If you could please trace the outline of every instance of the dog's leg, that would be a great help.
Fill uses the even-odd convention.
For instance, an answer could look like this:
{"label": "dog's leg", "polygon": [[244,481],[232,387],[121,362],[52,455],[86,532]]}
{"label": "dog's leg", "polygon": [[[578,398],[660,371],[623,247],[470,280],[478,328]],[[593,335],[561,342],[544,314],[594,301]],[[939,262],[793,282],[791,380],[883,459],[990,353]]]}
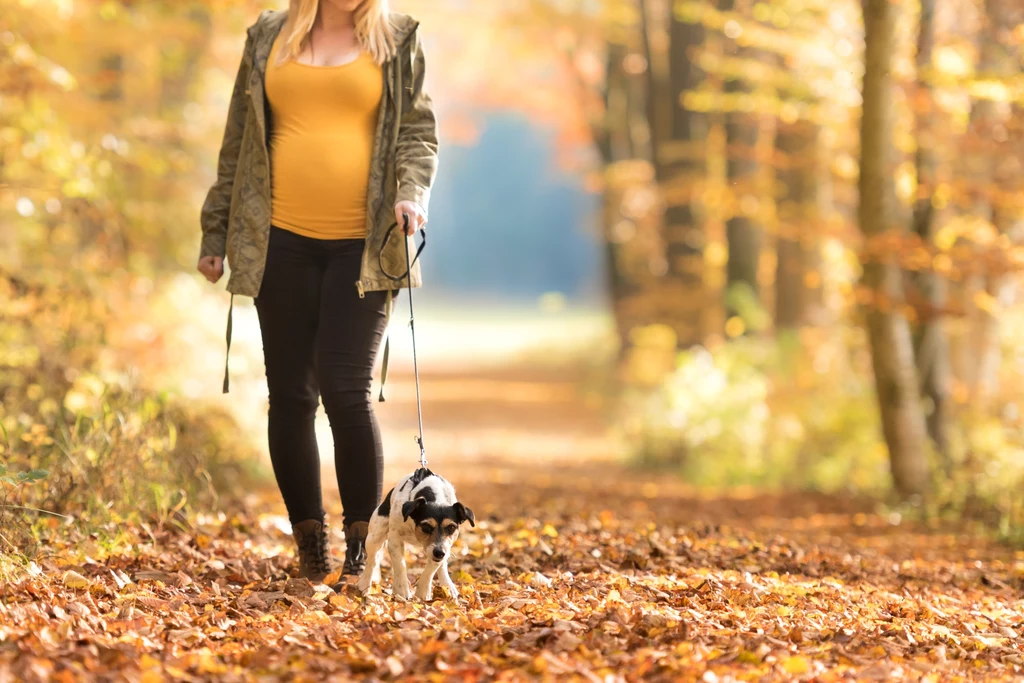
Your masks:
{"label": "dog's leg", "polygon": [[393,532],[389,534],[388,543],[388,549],[391,561],[392,575],[393,595],[404,600],[408,600],[410,596],[410,590],[407,573],[407,569],[404,554],[404,542],[397,533]]}
{"label": "dog's leg", "polygon": [[424,570],[418,578],[416,585],[416,598],[426,601],[431,599],[432,595],[432,583],[435,575],[439,568],[443,564],[429,560]]}
{"label": "dog's leg", "polygon": [[451,600],[457,603],[459,602],[459,592],[449,575],[448,568],[447,557],[440,565],[440,581],[441,583],[448,593]]}
{"label": "dog's leg", "polygon": [[380,563],[383,547],[387,540],[386,534],[388,523],[386,518],[375,515],[371,520],[366,540],[366,548],[367,562],[357,585],[358,590],[365,595],[369,592],[374,582],[380,581]]}

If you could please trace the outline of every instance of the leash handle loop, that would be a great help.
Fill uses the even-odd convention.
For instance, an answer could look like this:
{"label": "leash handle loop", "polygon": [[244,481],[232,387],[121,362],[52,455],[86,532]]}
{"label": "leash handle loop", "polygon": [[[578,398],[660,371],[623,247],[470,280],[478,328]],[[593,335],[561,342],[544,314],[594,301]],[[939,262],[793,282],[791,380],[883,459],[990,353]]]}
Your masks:
{"label": "leash handle loop", "polygon": [[[422,239],[417,249],[414,257],[410,260],[409,255],[408,240],[406,238],[407,266],[407,271],[398,275],[393,275],[387,271],[384,265],[383,258],[383,254],[392,234],[400,225],[396,222],[387,229],[378,254],[378,263],[380,271],[390,280],[397,282],[407,279],[411,290],[411,268],[418,260],[426,245],[426,231],[424,227],[417,231],[421,234]],[[403,219],[405,224],[403,232],[407,235],[408,225],[408,214],[403,214]]]}

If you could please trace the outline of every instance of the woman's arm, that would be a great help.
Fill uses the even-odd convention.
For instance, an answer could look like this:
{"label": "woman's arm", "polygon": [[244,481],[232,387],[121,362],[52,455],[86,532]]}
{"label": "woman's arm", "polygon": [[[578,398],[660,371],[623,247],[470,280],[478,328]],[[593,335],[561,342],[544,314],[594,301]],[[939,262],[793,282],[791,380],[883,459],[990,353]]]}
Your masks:
{"label": "woman's arm", "polygon": [[396,217],[401,224],[404,202],[412,202],[420,208],[421,216],[415,216],[416,212],[410,217],[417,229],[425,220],[431,187],[436,176],[438,145],[436,120],[431,99],[424,88],[425,60],[419,36],[415,34],[412,48],[413,60],[410,77],[405,85],[409,98],[408,105],[403,107],[396,147],[396,173],[399,185],[396,202]]}
{"label": "woman's arm", "polygon": [[243,134],[247,109],[247,86],[252,66],[252,36],[248,35],[231,97],[225,130],[218,162],[217,179],[209,191],[201,212],[202,240],[200,258],[225,256],[229,213],[233,186]]}

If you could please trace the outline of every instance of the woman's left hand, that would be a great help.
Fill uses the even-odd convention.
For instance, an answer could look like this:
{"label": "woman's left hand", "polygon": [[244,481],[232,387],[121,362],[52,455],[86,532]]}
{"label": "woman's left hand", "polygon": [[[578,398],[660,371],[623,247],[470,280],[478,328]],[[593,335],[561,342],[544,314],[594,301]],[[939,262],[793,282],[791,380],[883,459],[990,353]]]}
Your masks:
{"label": "woman's left hand", "polygon": [[412,235],[426,224],[427,220],[426,214],[424,210],[418,203],[411,201],[400,201],[395,206],[395,212],[396,220],[400,228],[405,225],[405,220],[404,216],[408,215],[408,229],[407,234]]}

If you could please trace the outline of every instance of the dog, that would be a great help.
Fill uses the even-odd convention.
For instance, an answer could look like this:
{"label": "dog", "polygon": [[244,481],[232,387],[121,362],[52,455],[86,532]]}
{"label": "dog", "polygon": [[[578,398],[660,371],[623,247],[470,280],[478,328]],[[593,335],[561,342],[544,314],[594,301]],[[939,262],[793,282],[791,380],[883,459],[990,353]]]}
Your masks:
{"label": "dog", "polygon": [[393,574],[392,591],[394,596],[406,600],[410,599],[410,589],[404,553],[406,544],[419,547],[426,553],[427,565],[416,582],[416,597],[421,600],[431,600],[434,575],[439,573],[440,581],[453,601],[458,602],[458,591],[448,573],[448,560],[453,544],[458,538],[461,525],[466,521],[475,528],[475,517],[472,510],[457,501],[454,488],[447,480],[423,467],[402,479],[388,493],[371,517],[366,540],[367,563],[356,587],[364,595],[368,594],[374,582],[380,582],[380,563],[385,544],[389,552]]}

